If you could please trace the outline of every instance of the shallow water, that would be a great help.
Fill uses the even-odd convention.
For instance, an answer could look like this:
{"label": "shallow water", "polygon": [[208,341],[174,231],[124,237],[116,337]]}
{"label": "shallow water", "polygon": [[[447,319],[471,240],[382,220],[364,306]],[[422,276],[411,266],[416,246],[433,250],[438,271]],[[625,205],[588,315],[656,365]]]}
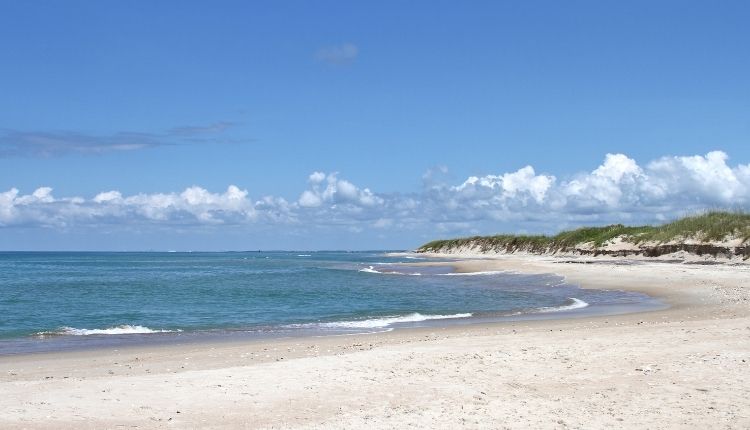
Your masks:
{"label": "shallow water", "polygon": [[512,318],[545,318],[551,315],[617,311],[659,304],[639,293],[579,289],[555,275],[526,275],[504,272],[468,274],[452,273],[450,267],[411,267],[420,257],[390,257],[380,252],[233,252],[229,253],[0,253],[0,354],[99,345],[115,345],[137,341],[170,341],[210,336],[221,337],[236,335],[277,336],[357,333],[427,325],[465,323]]}

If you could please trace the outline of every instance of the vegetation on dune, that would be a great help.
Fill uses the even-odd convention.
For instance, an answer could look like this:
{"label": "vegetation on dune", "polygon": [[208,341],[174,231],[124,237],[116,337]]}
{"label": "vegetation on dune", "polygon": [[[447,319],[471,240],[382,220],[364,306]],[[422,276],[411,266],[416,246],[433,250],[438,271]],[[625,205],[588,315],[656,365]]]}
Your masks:
{"label": "vegetation on dune", "polygon": [[520,250],[531,252],[553,252],[570,250],[588,243],[598,248],[614,238],[620,237],[624,241],[635,243],[652,242],[663,243],[688,239],[692,239],[704,242],[721,240],[731,236],[741,238],[743,243],[750,240],[750,213],[738,212],[713,211],[698,215],[688,216],[660,226],[627,226],[618,224],[601,227],[586,227],[561,232],[554,236],[540,235],[511,235],[477,236],[453,239],[432,241],[420,247],[418,252],[429,252],[468,246],[478,248],[483,252],[492,251],[514,252]]}
{"label": "vegetation on dune", "polygon": [[732,212],[712,211],[701,215],[689,216],[655,228],[651,235],[647,235],[643,240],[648,240],[662,242],[667,242],[673,239],[686,238],[694,238],[705,242],[724,239],[730,236],[740,237],[744,242],[750,240],[750,213],[740,212]]}

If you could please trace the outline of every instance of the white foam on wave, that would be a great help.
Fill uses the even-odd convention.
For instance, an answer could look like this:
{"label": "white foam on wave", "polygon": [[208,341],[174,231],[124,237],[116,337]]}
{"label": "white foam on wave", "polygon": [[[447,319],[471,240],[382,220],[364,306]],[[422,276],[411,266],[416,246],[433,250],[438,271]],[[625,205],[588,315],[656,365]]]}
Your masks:
{"label": "white foam on wave", "polygon": [[473,315],[470,313],[465,313],[446,315],[426,315],[418,313],[413,313],[408,315],[398,316],[393,316],[378,318],[364,320],[342,321],[315,324],[319,327],[330,328],[385,328],[394,324],[401,323],[421,322],[429,320],[467,318]]}
{"label": "white foam on wave", "polygon": [[[385,271],[379,271],[373,268],[375,266],[370,266],[359,270],[359,272],[378,274],[395,275],[420,276],[423,275],[418,272],[414,272],[408,273],[410,272]],[[388,264],[386,263],[375,263],[378,264]]]}
{"label": "white foam on wave", "polygon": [[437,275],[441,276],[484,276],[502,274],[509,273],[506,271],[479,271],[477,272],[455,272],[440,274]]}
{"label": "white foam on wave", "polygon": [[309,254],[301,254],[297,255],[297,257],[311,257],[311,255]]}
{"label": "white foam on wave", "polygon": [[112,335],[135,334],[165,333],[178,332],[182,332],[182,330],[155,330],[144,326],[136,325],[122,325],[103,329],[84,329],[69,327],[62,327],[59,331],[51,332],[41,332],[37,335],[71,335],[76,336],[99,335]]}
{"label": "white foam on wave", "polygon": [[545,307],[537,309],[536,312],[546,313],[547,312],[553,312],[566,311],[584,308],[590,305],[586,302],[576,298],[569,298],[569,303],[564,305],[552,307]]}

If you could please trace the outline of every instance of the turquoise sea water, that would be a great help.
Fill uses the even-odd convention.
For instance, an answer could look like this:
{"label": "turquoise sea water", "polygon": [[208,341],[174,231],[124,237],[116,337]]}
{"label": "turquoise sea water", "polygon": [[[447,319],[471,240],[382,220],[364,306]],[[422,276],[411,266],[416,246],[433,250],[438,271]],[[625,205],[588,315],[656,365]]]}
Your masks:
{"label": "turquoise sea water", "polygon": [[452,273],[450,267],[421,267],[412,265],[424,260],[417,257],[390,257],[382,252],[312,252],[146,253],[13,253],[0,253],[0,354],[84,346],[185,338],[196,336],[333,334],[389,330],[395,328],[566,313],[615,310],[648,304],[649,298],[635,293],[581,290],[553,275],[526,275],[498,272],[464,275]]}

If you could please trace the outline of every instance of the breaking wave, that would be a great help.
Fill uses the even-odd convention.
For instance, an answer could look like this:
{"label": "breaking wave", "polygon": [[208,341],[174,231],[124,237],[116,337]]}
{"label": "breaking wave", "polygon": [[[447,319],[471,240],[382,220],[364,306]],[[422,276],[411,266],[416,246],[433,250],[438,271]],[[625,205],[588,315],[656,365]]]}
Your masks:
{"label": "breaking wave", "polygon": [[387,271],[381,271],[374,269],[374,266],[368,266],[367,268],[363,268],[358,271],[360,272],[377,274],[398,275],[417,276],[421,276],[422,274],[418,272],[409,272]]}
{"label": "breaking wave", "polygon": [[450,319],[467,318],[473,315],[470,313],[464,313],[445,315],[426,315],[418,313],[407,314],[409,315],[397,316],[392,316],[362,320],[355,320],[328,322],[324,323],[305,324],[297,327],[304,327],[352,329],[370,329],[387,328],[394,324],[420,322],[429,320]]}
{"label": "breaking wave", "polygon": [[551,312],[555,312],[572,310],[584,308],[590,305],[586,302],[576,298],[569,298],[567,303],[563,305],[559,306],[551,307],[545,307],[537,309],[536,312],[544,313]]}
{"label": "breaking wave", "polygon": [[476,272],[455,272],[439,274],[437,275],[442,276],[484,276],[502,274],[506,274],[510,272],[504,271],[478,271]]}
{"label": "breaking wave", "polygon": [[63,327],[56,331],[49,331],[36,333],[39,336],[62,335],[84,336],[91,335],[113,335],[136,334],[165,333],[180,332],[183,330],[155,330],[144,326],[136,325],[121,325],[103,329],[85,329],[69,327]]}

